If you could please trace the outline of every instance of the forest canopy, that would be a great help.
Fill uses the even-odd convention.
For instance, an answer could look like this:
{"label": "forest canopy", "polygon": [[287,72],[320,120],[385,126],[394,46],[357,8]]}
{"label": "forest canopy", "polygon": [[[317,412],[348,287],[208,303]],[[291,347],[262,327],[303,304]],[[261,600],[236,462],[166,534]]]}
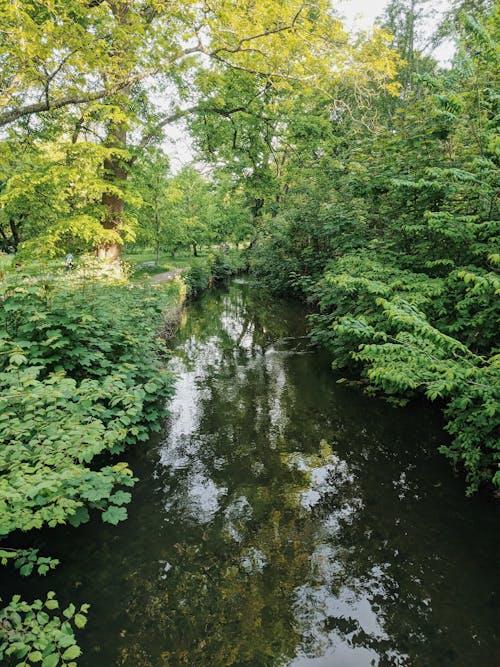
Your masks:
{"label": "forest canopy", "polygon": [[389,47],[390,35],[380,30],[361,44],[351,40],[325,0],[310,2],[237,2],[231,1],[166,3],[159,0],[48,1],[22,0],[1,3],[2,60],[0,122],[3,127],[1,189],[3,245],[12,248],[36,238],[36,248],[54,256],[71,242],[82,247],[97,247],[102,256],[117,257],[123,242],[135,239],[138,221],[132,209],[141,203],[140,193],[128,185],[128,172],[149,147],[160,144],[162,128],[180,118],[218,116],[229,119],[238,112],[233,99],[234,85],[250,86],[256,101],[265,101],[268,95],[292,96],[296,90],[324,90],[328,97],[335,95],[332,86],[350,79],[360,94],[377,83],[391,89],[397,59]]}

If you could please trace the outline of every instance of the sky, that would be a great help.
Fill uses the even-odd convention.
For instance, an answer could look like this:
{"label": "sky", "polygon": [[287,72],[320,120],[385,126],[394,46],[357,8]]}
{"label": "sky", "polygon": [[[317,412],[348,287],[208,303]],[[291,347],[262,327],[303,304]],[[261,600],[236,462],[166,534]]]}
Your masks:
{"label": "sky", "polygon": [[[373,25],[376,18],[381,16],[389,0],[332,0],[332,5],[345,19],[345,25],[348,30],[369,30]],[[193,153],[190,141],[181,123],[166,128],[164,148],[170,157],[173,172],[178,171],[182,166],[193,159]],[[434,57],[443,64],[450,60],[453,51],[450,43],[444,43],[434,53]],[[450,4],[450,0],[434,0],[432,8],[444,13]],[[429,32],[434,28],[430,25]]]}
{"label": "sky", "polygon": [[[373,25],[376,18],[381,16],[385,7],[388,3],[388,0],[332,0],[333,5],[346,19],[345,23],[348,28],[368,29]],[[433,53],[434,57],[443,65],[449,61],[453,53],[453,49],[450,42],[445,42],[436,49]],[[435,0],[428,6],[439,15],[444,13],[449,7],[451,0]],[[426,26],[428,32],[432,32],[435,26],[436,18]]]}
{"label": "sky", "polygon": [[388,0],[337,0],[332,3],[337,10],[346,17],[348,25],[355,21],[357,25],[363,29],[369,28],[373,23],[376,17],[381,15]]}

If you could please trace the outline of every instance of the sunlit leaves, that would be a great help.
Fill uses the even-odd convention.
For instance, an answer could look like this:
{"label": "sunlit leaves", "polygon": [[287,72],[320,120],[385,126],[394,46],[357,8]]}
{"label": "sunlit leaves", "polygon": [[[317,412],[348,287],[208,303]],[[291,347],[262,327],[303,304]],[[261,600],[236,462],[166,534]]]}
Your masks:
{"label": "sunlit leaves", "polygon": [[[350,119],[335,117],[328,132],[289,132],[299,148],[296,167],[276,215],[265,228],[254,253],[253,266],[267,283],[285,291],[291,286],[304,292],[320,311],[312,317],[314,339],[331,351],[334,365],[360,374],[369,387],[399,402],[419,393],[444,403],[450,440],[440,450],[465,471],[469,493],[485,481],[499,482],[500,455],[496,430],[500,397],[500,378],[495,360],[498,335],[498,279],[496,275],[498,236],[498,157],[496,152],[498,129],[498,98],[491,93],[498,85],[497,55],[492,53],[496,9],[483,25],[469,19],[464,20],[462,42],[452,69],[439,72],[430,60],[425,64],[426,74],[416,78],[418,54],[412,54],[404,97],[388,105],[383,95]],[[368,129],[374,115],[382,122],[376,135]]]}

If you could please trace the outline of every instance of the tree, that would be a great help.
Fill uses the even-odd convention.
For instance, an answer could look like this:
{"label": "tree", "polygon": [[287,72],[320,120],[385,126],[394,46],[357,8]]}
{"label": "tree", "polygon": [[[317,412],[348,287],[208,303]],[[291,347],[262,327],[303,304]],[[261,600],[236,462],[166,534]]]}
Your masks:
{"label": "tree", "polygon": [[211,185],[211,197],[209,219],[214,241],[219,244],[231,242],[238,244],[249,238],[253,231],[252,218],[252,213],[249,207],[244,187],[228,174],[223,171],[220,173],[216,173],[214,181]]}
{"label": "tree", "polygon": [[[322,86],[329,80],[341,81],[349,73],[363,88],[372,78],[385,83],[395,70],[384,37],[380,35],[374,39],[381,52],[368,49],[363,52],[350,43],[339,22],[332,15],[327,0],[316,0],[311,3],[270,1],[256,3],[221,0],[211,3],[184,2],[172,4],[157,0],[71,0],[67,3],[41,3],[36,0],[17,0],[0,16],[5,66],[1,83],[4,98],[0,121],[5,126],[23,122],[26,131],[32,132],[41,118],[66,117],[74,129],[60,128],[78,142],[82,132],[91,131],[108,149],[104,159],[105,181],[109,184],[102,192],[103,216],[98,222],[105,229],[97,243],[102,256],[116,257],[131,221],[125,215],[123,194],[131,155],[127,153],[130,137],[139,149],[158,136],[164,126],[176,119],[197,112],[200,106],[200,81],[214,73],[230,70],[245,72],[258,79],[266,78],[273,89],[287,91],[297,84],[307,87]],[[169,100],[165,99],[164,90],[169,90]],[[161,95],[161,106],[154,101]]]}
{"label": "tree", "polygon": [[191,246],[194,257],[198,256],[199,246],[209,244],[213,239],[213,233],[211,228],[210,213],[212,209],[212,198],[209,184],[194,167],[188,165],[172,178],[169,184],[169,198],[170,206],[169,215],[175,229],[179,230],[178,240],[185,246]]}
{"label": "tree", "polygon": [[161,244],[166,241],[166,245],[175,248],[174,236],[172,232],[173,223],[169,215],[170,193],[168,182],[170,164],[167,156],[159,149],[150,149],[141,156],[139,160],[135,162],[131,175],[131,186],[139,194],[141,201],[136,213],[138,224],[138,240],[154,244],[156,255],[156,262],[158,265]]}
{"label": "tree", "polygon": [[465,470],[469,494],[486,480],[500,485],[498,441],[494,425],[500,393],[496,340],[498,283],[498,105],[494,91],[498,88],[498,8],[483,21],[462,15],[460,42],[451,69],[440,71],[435,63],[424,72],[415,67],[400,97],[388,105],[384,91],[354,113],[330,117],[317,99],[312,124],[289,117],[287,141],[293,148],[285,164],[286,196],[280,199],[276,217],[263,230],[251,261],[262,282],[286,292],[293,288],[317,305],[319,312],[314,317],[313,337],[331,351],[335,365],[360,376],[372,388],[400,402],[417,393],[446,402],[447,428],[453,439],[440,450]]}

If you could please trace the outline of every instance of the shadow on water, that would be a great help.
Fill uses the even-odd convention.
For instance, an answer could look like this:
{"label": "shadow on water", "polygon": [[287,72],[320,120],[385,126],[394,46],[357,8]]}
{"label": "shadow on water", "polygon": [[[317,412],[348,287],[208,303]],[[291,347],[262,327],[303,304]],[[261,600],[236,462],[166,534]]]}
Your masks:
{"label": "shadow on water", "polygon": [[444,437],[437,413],[425,405],[397,409],[337,383],[325,355],[307,345],[303,309],[296,303],[259,300],[256,288],[235,281],[228,289],[215,292],[189,307],[173,345],[172,363],[178,374],[177,392],[165,431],[147,450],[136,448],[129,457],[139,481],[127,522],[115,528],[96,521],[77,530],[63,529],[46,533],[44,548],[64,561],[60,569],[30,590],[27,584],[12,583],[29,597],[54,588],[62,599],[91,602],[90,620],[83,637],[83,667],[179,667],[258,667],[471,666],[492,667],[498,663],[497,507],[485,498],[465,499],[463,482],[434,451]]}

